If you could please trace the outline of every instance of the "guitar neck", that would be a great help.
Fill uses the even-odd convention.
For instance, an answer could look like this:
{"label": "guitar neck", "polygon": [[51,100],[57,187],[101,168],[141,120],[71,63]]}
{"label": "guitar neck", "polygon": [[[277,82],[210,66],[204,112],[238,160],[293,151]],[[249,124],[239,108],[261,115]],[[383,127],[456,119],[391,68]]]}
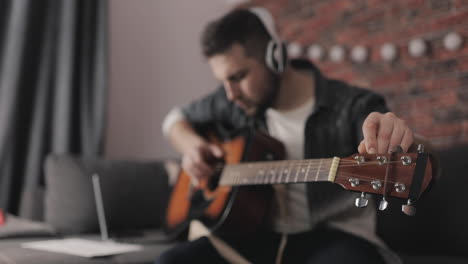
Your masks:
{"label": "guitar neck", "polygon": [[339,165],[340,159],[336,157],[335,158],[325,159],[291,160],[259,162],[250,162],[232,165],[226,165],[222,172],[219,184],[222,185],[259,185],[274,184],[297,183],[324,181],[334,182]]}

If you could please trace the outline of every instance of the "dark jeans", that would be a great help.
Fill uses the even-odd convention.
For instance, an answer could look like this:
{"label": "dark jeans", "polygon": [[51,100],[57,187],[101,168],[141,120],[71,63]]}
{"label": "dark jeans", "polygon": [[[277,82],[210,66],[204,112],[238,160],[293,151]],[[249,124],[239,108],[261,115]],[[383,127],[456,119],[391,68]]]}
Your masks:
{"label": "dark jeans", "polygon": [[[374,246],[365,240],[355,236],[338,230],[327,228],[322,228],[314,231],[297,234],[289,235],[287,244],[283,256],[282,263],[308,263],[313,264],[317,263],[324,264],[338,263],[357,264],[379,264],[384,262]],[[165,252],[156,260],[155,264],[198,263],[227,263],[225,259],[217,253],[216,249],[212,246],[208,239],[204,237],[194,241],[183,243]],[[233,240],[227,241],[231,246],[238,250],[240,254],[253,263],[275,263],[275,260],[281,236],[276,233],[270,233],[253,238],[245,239],[242,241],[237,241]]]}

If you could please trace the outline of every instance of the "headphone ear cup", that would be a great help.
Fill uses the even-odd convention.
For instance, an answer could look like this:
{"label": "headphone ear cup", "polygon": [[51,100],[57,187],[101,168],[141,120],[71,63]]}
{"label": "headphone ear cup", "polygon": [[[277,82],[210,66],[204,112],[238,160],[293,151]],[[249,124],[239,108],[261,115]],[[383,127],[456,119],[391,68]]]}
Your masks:
{"label": "headphone ear cup", "polygon": [[268,68],[272,71],[276,73],[278,72],[277,61],[275,58],[276,43],[273,41],[269,41],[267,45],[267,47],[265,57],[265,61]]}
{"label": "headphone ear cup", "polygon": [[285,69],[288,61],[288,57],[286,45],[284,42],[280,42],[277,48],[277,54],[278,68],[278,72],[283,72]]}
{"label": "headphone ear cup", "polygon": [[283,43],[279,43],[272,40],[268,43],[266,51],[265,58],[266,64],[270,70],[276,73],[280,73],[284,71],[286,64],[287,58],[287,54],[286,47]]}

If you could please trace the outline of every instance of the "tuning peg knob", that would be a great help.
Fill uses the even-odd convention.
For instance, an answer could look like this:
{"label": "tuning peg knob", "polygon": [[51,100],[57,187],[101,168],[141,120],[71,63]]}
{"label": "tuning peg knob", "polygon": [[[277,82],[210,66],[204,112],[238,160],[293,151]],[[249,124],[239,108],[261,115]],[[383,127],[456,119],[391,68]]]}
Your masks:
{"label": "tuning peg knob", "polygon": [[411,199],[408,199],[407,204],[402,206],[402,212],[409,216],[414,216],[416,213],[416,208],[415,208]]}
{"label": "tuning peg knob", "polygon": [[355,199],[355,206],[361,208],[367,207],[368,203],[368,199],[365,197],[365,193],[363,191],[360,196]]}
{"label": "tuning peg knob", "polygon": [[384,196],[380,202],[379,206],[379,210],[382,211],[386,210],[388,206],[388,202],[386,200]]}

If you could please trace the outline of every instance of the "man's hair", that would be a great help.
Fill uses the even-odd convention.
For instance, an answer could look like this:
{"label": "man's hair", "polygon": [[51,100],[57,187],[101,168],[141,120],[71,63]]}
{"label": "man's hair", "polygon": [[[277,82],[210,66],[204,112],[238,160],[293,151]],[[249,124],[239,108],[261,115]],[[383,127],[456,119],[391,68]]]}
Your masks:
{"label": "man's hair", "polygon": [[229,49],[230,49],[233,44],[239,44],[245,48],[246,55],[264,61],[267,45],[271,37],[260,19],[253,13],[245,9],[237,9],[228,13],[222,17],[208,24],[205,29],[202,35],[201,42],[203,55],[207,58],[223,53]]}

